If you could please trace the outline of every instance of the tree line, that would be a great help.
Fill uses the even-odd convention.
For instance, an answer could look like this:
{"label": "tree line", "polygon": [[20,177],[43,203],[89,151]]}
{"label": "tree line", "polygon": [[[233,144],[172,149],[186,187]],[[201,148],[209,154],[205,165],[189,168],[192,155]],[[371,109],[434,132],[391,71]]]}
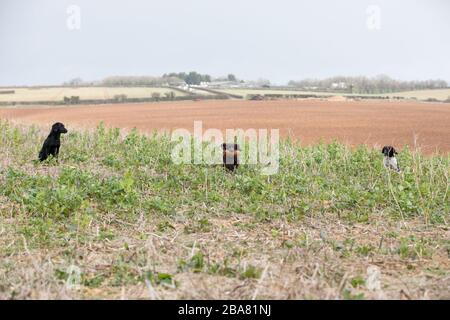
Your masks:
{"label": "tree line", "polygon": [[194,71],[192,71],[188,73],[183,72],[175,73],[164,74],[162,78],[169,77],[174,77],[183,80],[186,84],[193,85],[198,85],[202,82],[211,82],[211,76],[207,74],[201,74]]}
{"label": "tree line", "polygon": [[147,76],[111,76],[106,78],[101,81],[101,85],[110,86],[150,86],[173,85],[178,85],[184,83],[184,81],[178,77],[168,76],[159,77]]}
{"label": "tree line", "polygon": [[[116,86],[157,86],[172,85],[174,86],[183,84],[198,85],[203,82],[212,82],[212,77],[207,74],[201,74],[192,70],[191,72],[187,73],[186,72],[172,73],[165,74],[161,76],[109,76],[100,81],[92,82],[86,82],[79,78],[75,78],[63,83],[63,85],[70,86],[89,86],[93,85]],[[226,77],[216,78],[215,81],[230,81],[234,82],[238,81],[234,74],[228,74]]]}
{"label": "tree line", "polygon": [[201,74],[194,71],[192,71],[188,73],[182,72],[178,73],[174,73],[164,74],[163,77],[175,77],[183,80],[186,84],[193,85],[198,85],[203,82],[220,81],[224,81],[237,82],[238,80],[234,74],[229,74],[225,77],[221,77],[213,79],[210,75],[206,74]]}
{"label": "tree line", "polygon": [[339,76],[322,79],[306,79],[298,81],[293,80],[289,81],[289,86],[305,89],[312,90],[339,91],[354,93],[369,94],[376,93],[374,94],[427,89],[440,89],[449,87],[446,81],[439,79],[418,81],[408,81],[396,80],[384,75],[380,75],[375,77],[369,77],[361,76],[353,77]]}

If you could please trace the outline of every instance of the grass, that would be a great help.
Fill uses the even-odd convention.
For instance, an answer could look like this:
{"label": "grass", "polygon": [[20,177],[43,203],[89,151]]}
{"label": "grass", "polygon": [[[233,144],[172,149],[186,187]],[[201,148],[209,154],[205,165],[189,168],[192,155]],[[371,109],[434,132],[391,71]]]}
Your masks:
{"label": "grass", "polygon": [[138,98],[151,97],[153,93],[160,93],[162,97],[167,93],[173,91],[176,96],[185,95],[181,92],[172,90],[168,88],[140,87],[78,87],[74,88],[66,87],[54,87],[50,88],[23,88],[1,89],[2,90],[15,90],[15,94],[0,94],[0,101],[56,101],[63,100],[64,96],[79,96],[81,100],[92,99],[112,99],[116,95],[124,94],[129,98]]}
{"label": "grass", "polygon": [[[173,164],[170,157],[171,143],[168,137],[159,135],[145,136],[133,131],[126,136],[117,129],[107,129],[100,125],[95,131],[71,131],[63,137],[59,163],[52,159],[42,164],[35,161],[45,133],[34,127],[17,127],[2,121],[0,127],[0,299],[73,298],[136,298],[309,299],[450,298],[448,288],[450,281],[449,193],[450,155],[427,157],[413,150],[402,149],[398,157],[404,173],[399,174],[384,170],[380,152],[361,146],[353,150],[337,142],[304,147],[285,140],[281,142],[279,174],[268,177],[258,174],[257,168],[243,166],[233,175],[216,166]],[[367,269],[371,266],[379,267],[381,274],[381,290],[372,291],[366,287]]]}

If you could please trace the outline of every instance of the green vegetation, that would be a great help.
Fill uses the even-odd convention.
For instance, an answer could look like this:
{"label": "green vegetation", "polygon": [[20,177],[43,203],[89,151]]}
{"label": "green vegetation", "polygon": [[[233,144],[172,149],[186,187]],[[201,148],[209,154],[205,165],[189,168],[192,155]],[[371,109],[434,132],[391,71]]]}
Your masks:
{"label": "green vegetation", "polygon": [[[170,159],[171,143],[167,136],[145,136],[133,131],[124,137],[118,129],[105,129],[102,125],[92,132],[71,131],[63,137],[59,162],[53,159],[41,164],[35,161],[44,136],[36,127],[20,128],[0,121],[0,277],[0,298],[81,297],[208,298],[313,298],[370,299],[383,295],[397,298],[407,282],[410,297],[423,298],[422,287],[430,297],[448,298],[448,280],[450,243],[447,236],[450,209],[449,192],[450,156],[428,156],[406,149],[400,151],[399,160],[404,172],[399,174],[384,169],[380,152],[363,146],[353,149],[336,142],[304,147],[287,140],[281,142],[279,174],[271,176],[261,176],[256,167],[241,166],[236,174],[229,174],[219,166],[195,165],[174,165]],[[383,273],[383,291],[374,293],[365,288],[366,266],[379,263]],[[72,277],[71,265],[80,269],[80,280],[77,288],[67,287],[68,278]]]}
{"label": "green vegetation", "polygon": [[173,73],[165,74],[164,73],[163,78],[175,78],[182,79],[186,84],[193,85],[197,85],[201,83],[202,82],[211,82],[211,76],[207,74],[201,74],[194,71],[192,71],[188,73],[183,72],[177,73]]}
{"label": "green vegetation", "polygon": [[[101,84],[108,87],[114,86],[123,87],[134,87],[138,86],[153,87],[157,87],[171,85],[179,85],[185,83],[182,79],[175,77],[169,77],[137,76],[111,76],[104,78],[101,82]],[[71,85],[76,85],[80,86],[80,82],[83,84],[83,82],[78,80],[74,82],[73,80],[66,84]]]}

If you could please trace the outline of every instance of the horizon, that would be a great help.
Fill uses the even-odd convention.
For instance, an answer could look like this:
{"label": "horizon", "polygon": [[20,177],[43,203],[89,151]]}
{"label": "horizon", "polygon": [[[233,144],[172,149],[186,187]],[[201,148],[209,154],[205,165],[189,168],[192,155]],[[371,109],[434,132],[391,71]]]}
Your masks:
{"label": "horizon", "polygon": [[125,4],[113,1],[59,1],[41,0],[32,2],[5,0],[0,5],[0,39],[5,50],[0,51],[0,86],[59,85],[73,78],[80,78],[85,81],[98,81],[109,76],[132,76],[139,75],[158,76],[170,72],[195,71],[215,77],[225,76],[230,73],[245,81],[268,79],[274,85],[285,85],[291,80],[320,79],[341,75],[374,77],[381,74],[403,81],[418,81],[440,78],[450,84],[450,42],[441,40],[450,32],[450,3],[443,0],[434,0],[426,2],[349,0],[344,3],[323,2],[303,3],[287,0],[276,3],[252,0],[242,3],[233,0],[226,3],[211,3],[204,0],[198,0],[187,3],[177,0],[151,3],[135,0]]}
{"label": "horizon", "polygon": [[[103,83],[104,79],[115,77],[143,77],[164,78],[164,74],[158,75],[131,75],[125,74],[123,75],[108,75],[101,79],[84,79],[77,77],[65,80],[60,83],[52,83],[50,84],[46,83],[32,84],[0,85],[0,88],[41,87],[48,87],[71,86],[77,87],[90,86],[110,86]],[[303,81],[307,80],[312,81],[321,81],[329,79],[341,77],[352,78],[365,78],[371,80],[375,79],[380,76],[388,76],[391,80],[401,82],[411,82],[432,81],[441,80],[445,81],[447,85],[446,88],[450,88],[450,81],[438,78],[432,79],[425,79],[421,80],[415,79],[397,79],[384,74],[379,74],[374,76],[358,75],[353,76],[341,75],[337,75],[324,78],[307,78],[291,79],[290,81]],[[271,87],[286,87],[293,86],[288,83],[290,82],[282,83],[274,83],[269,79],[257,78],[259,79],[242,79],[235,74],[237,81],[243,80],[245,84],[250,84],[259,80],[268,80]],[[218,76],[211,76],[211,82],[225,80],[227,75],[220,75]],[[76,80],[78,78],[82,82],[76,85],[68,83],[72,80]],[[425,89],[415,89],[418,90],[440,90],[443,88],[427,88]],[[196,71],[193,70],[189,71],[181,71],[187,73]],[[118,85],[111,85],[114,87]],[[130,85],[123,85],[126,87]]]}

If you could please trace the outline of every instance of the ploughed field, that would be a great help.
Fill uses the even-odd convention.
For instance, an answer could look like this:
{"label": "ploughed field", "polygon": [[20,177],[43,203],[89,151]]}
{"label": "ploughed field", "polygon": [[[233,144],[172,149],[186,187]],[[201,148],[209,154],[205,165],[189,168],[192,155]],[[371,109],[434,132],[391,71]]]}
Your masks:
{"label": "ploughed field", "polygon": [[203,121],[203,129],[216,128],[223,130],[240,128],[271,129],[280,129],[281,136],[289,136],[298,140],[303,144],[314,144],[321,140],[328,142],[335,139],[353,146],[363,144],[373,147],[390,144],[400,147],[408,144],[411,148],[418,147],[424,153],[445,152],[450,151],[450,105],[435,103],[376,101],[338,101],[304,100],[249,101],[241,100],[227,100],[225,101],[191,101],[139,104],[101,105],[93,105],[66,107],[5,108],[0,110],[0,118],[6,118],[19,123],[48,125],[57,121],[64,122],[68,128],[79,127],[96,127],[101,121],[107,126],[131,129],[135,127],[143,132],[168,131],[178,128],[193,130],[193,121]]}

